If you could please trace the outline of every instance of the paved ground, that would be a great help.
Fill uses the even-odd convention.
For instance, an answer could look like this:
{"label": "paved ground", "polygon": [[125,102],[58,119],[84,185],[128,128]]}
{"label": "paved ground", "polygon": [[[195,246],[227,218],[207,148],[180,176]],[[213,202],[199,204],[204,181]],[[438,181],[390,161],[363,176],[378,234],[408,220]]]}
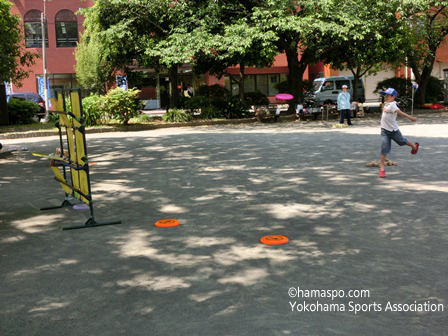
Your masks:
{"label": "paved ground", "polygon": [[[408,148],[393,147],[392,159],[399,165],[388,170],[388,179],[379,180],[376,168],[366,168],[364,163],[377,158],[380,144],[378,121],[361,121],[350,129],[333,129],[322,123],[298,123],[260,124],[167,129],[131,133],[93,134],[88,136],[88,146],[92,167],[92,178],[97,220],[122,219],[124,224],[63,232],[62,227],[85,223],[87,213],[68,209],[43,212],[38,207],[60,204],[64,194],[53,180],[46,160],[33,158],[29,152],[17,152],[14,158],[0,161],[1,204],[0,215],[0,330],[1,336],[34,335],[383,335],[448,335],[448,181],[448,116],[444,116],[422,118],[416,126],[402,121],[404,135],[421,143],[421,153],[411,156]],[[40,153],[50,153],[59,144],[56,137],[2,140],[5,146],[25,147]],[[369,290],[369,298],[309,298],[305,290],[329,290]],[[429,301],[439,312],[394,312],[387,309],[387,302],[416,308]],[[289,236],[290,244],[272,248],[258,243],[259,238],[270,233]],[[156,229],[152,223],[163,218],[179,218],[183,225],[173,229]],[[371,311],[350,312],[356,303]],[[328,309],[341,311],[296,311],[301,310]]]}

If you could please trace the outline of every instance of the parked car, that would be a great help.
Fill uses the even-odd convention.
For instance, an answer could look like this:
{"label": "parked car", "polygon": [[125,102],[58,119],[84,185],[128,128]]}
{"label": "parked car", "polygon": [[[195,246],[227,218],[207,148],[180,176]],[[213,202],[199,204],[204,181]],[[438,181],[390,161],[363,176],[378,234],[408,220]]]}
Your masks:
{"label": "parked car", "polygon": [[[348,91],[353,99],[353,90],[354,78],[346,76],[331,76],[333,77],[316,78],[313,83],[313,89],[305,94],[305,101],[316,107],[319,107],[325,104],[333,104],[337,103],[337,99],[338,95],[342,92],[342,85],[348,85]],[[364,82],[360,79],[357,86],[358,90],[358,102],[363,102],[365,98]]]}
{"label": "parked car", "polygon": [[43,117],[44,117],[46,112],[45,103],[44,99],[38,94],[36,93],[25,93],[19,92],[21,93],[15,93],[7,94],[7,100],[9,103],[10,99],[19,99],[37,103],[40,107],[41,108],[39,114],[38,112],[38,117],[42,118]]}

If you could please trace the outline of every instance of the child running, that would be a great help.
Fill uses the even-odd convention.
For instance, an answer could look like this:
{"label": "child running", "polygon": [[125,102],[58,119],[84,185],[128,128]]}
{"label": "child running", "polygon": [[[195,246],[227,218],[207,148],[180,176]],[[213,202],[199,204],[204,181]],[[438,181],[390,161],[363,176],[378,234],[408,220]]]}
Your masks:
{"label": "child running", "polygon": [[400,146],[406,145],[412,148],[411,154],[417,154],[419,147],[419,143],[413,143],[404,138],[399,129],[396,119],[398,114],[415,123],[418,119],[403,112],[399,109],[395,100],[398,94],[396,90],[392,88],[388,88],[387,90],[380,92],[385,95],[385,103],[383,109],[381,121],[381,134],[382,142],[380,160],[380,165],[379,178],[386,178],[385,169],[386,156],[390,153],[391,147],[391,140],[393,140]]}

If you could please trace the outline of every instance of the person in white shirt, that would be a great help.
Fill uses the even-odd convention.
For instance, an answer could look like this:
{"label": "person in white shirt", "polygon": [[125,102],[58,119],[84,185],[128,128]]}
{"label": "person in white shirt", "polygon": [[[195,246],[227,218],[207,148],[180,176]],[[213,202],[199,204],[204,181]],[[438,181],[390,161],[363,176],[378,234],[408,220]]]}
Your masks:
{"label": "person in white shirt", "polygon": [[380,92],[385,95],[385,102],[382,113],[381,122],[381,136],[382,140],[380,160],[380,166],[379,177],[386,178],[385,169],[386,156],[390,153],[391,147],[391,140],[394,140],[398,145],[402,146],[406,145],[412,148],[411,154],[417,154],[419,147],[419,142],[414,143],[404,138],[399,129],[396,119],[398,114],[415,123],[418,119],[403,112],[399,109],[395,100],[398,94],[396,90],[392,88],[388,88],[387,90]]}
{"label": "person in white shirt", "polygon": [[350,92],[349,94],[347,85],[343,85],[342,88],[343,92],[342,92],[338,95],[337,102],[337,107],[340,114],[340,124],[344,124],[344,116],[346,116],[348,125],[352,125],[350,117],[350,105],[351,107],[350,98]]}

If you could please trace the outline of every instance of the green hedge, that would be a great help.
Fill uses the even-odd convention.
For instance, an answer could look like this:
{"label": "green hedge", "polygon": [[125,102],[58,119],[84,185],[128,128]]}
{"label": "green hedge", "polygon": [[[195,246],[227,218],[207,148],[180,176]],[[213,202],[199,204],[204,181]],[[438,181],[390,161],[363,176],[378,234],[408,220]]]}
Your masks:
{"label": "green hedge", "polygon": [[105,109],[104,105],[106,101],[104,96],[102,96],[95,94],[91,94],[90,96],[86,97],[82,100],[83,107],[83,111],[85,116],[85,122],[86,126],[92,126],[101,124],[105,124],[109,118]]}
{"label": "green hedge", "polygon": [[37,113],[41,112],[40,111],[40,106],[36,103],[23,100],[19,99],[11,99],[8,105],[8,110],[10,122],[12,125],[17,124],[30,124],[38,121]]}
{"label": "green hedge", "polygon": [[162,119],[167,122],[187,122],[192,120],[193,118],[191,114],[179,109],[172,109],[165,113],[162,117]]}

